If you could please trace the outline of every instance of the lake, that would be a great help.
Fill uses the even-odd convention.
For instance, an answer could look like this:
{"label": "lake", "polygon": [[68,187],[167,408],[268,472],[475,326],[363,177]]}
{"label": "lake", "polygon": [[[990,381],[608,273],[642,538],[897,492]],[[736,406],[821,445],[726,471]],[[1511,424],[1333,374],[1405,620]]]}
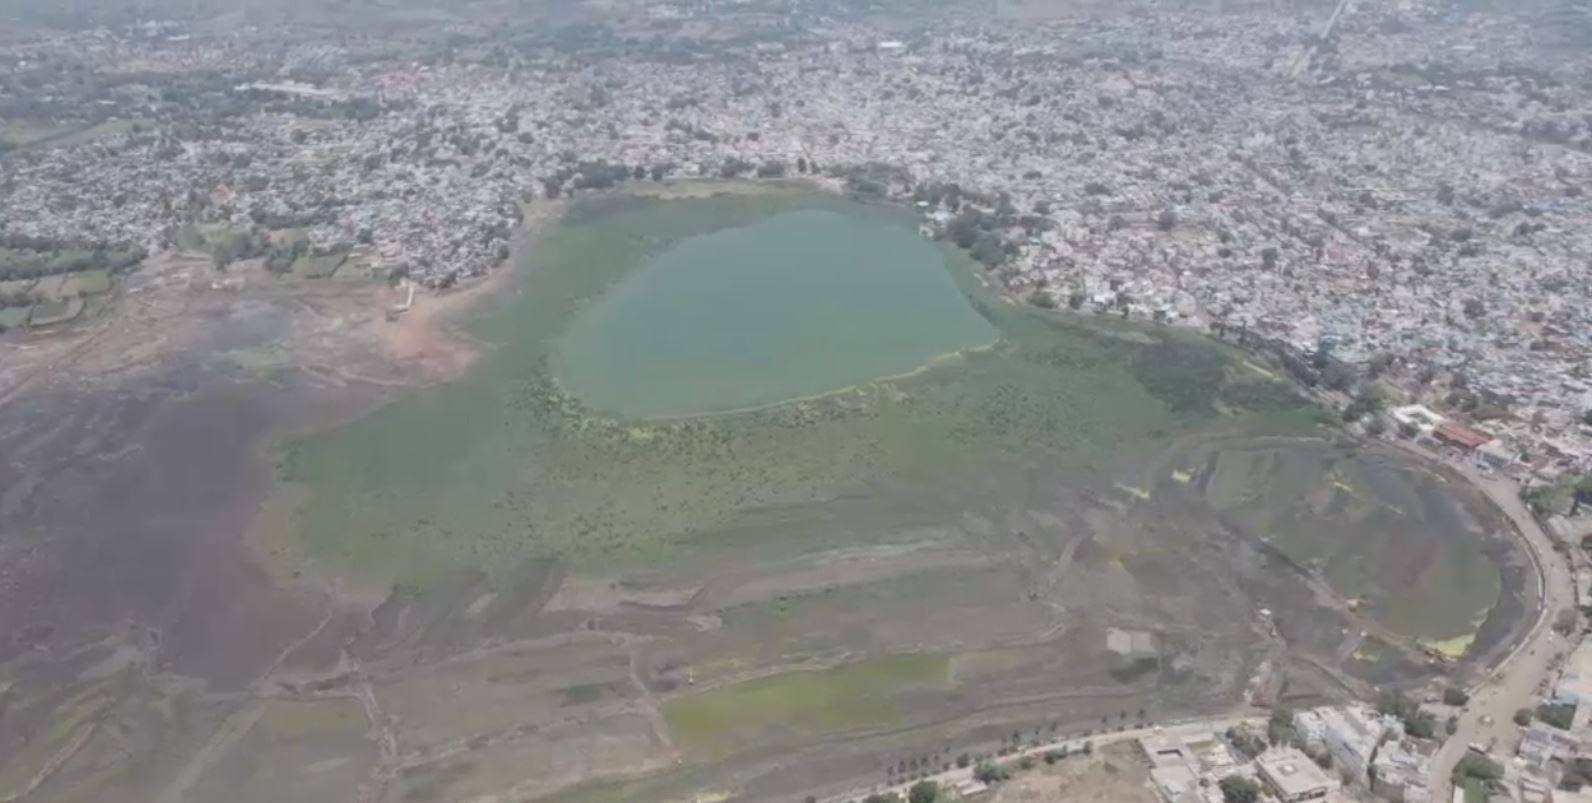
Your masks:
{"label": "lake", "polygon": [[837,391],[876,379],[909,373],[944,355],[993,343],[998,331],[973,309],[948,272],[942,250],[907,228],[818,208],[778,213],[755,223],[687,238],[650,259],[578,315],[556,349],[555,376],[571,392],[595,410],[632,418],[670,417],[750,408]]}

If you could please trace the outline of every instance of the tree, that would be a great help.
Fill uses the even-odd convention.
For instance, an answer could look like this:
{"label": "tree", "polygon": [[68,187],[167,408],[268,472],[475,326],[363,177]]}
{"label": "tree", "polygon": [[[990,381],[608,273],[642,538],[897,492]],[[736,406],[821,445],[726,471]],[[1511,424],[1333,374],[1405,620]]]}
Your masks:
{"label": "tree", "polygon": [[1527,708],[1520,708],[1513,714],[1513,720],[1517,726],[1526,727],[1531,723],[1533,716],[1531,709]]}
{"label": "tree", "polygon": [[1228,730],[1225,735],[1229,743],[1241,754],[1251,759],[1259,755],[1266,750],[1267,744],[1261,737],[1243,728],[1234,727]]}
{"label": "tree", "polygon": [[1225,777],[1218,783],[1225,803],[1254,803],[1259,799],[1261,788],[1256,782],[1248,778],[1236,774]]}
{"label": "tree", "polygon": [[1546,702],[1537,706],[1536,717],[1545,723],[1561,730],[1569,730],[1573,721],[1577,705],[1570,703],[1556,703]]}
{"label": "tree", "polygon": [[963,751],[956,759],[956,766],[959,768],[967,768],[971,763],[971,755]]}
{"label": "tree", "polygon": [[1425,711],[1417,709],[1414,713],[1404,719],[1405,731],[1411,736],[1423,739],[1431,739],[1436,737],[1436,720],[1435,716]]}
{"label": "tree", "polygon": [[1480,317],[1485,311],[1485,304],[1478,298],[1469,298],[1464,301],[1462,306],[1464,314],[1468,317],[1473,318]]}
{"label": "tree", "polygon": [[1332,390],[1346,391],[1357,379],[1356,373],[1352,366],[1340,361],[1329,361],[1322,373],[1322,383]]}
{"label": "tree", "polygon": [[1007,256],[1004,242],[1000,236],[991,232],[984,232],[979,234],[970,251],[970,255],[976,260],[991,268],[999,267],[1005,261]]}
{"label": "tree", "polygon": [[1294,742],[1296,738],[1294,712],[1286,706],[1278,706],[1272,710],[1268,721],[1267,738],[1271,744],[1285,744]]}
{"label": "tree", "polygon": [[1158,215],[1156,219],[1156,224],[1159,229],[1163,231],[1170,231],[1176,226],[1177,220],[1175,213],[1170,209],[1163,209]]}
{"label": "tree", "polygon": [[1587,426],[1592,426],[1592,407],[1582,413],[1581,419],[1582,423]]}
{"label": "tree", "polygon": [[979,762],[975,767],[973,773],[974,779],[987,785],[994,785],[1004,780],[1008,777],[1006,772],[1003,768],[991,761],[985,760]]}
{"label": "tree", "polygon": [[755,167],[751,162],[738,158],[732,158],[725,161],[720,167],[719,174],[721,178],[729,179],[736,178],[755,169]]}
{"label": "tree", "polygon": [[1444,704],[1451,706],[1463,706],[1467,704],[1469,700],[1469,695],[1462,689],[1455,687],[1450,687],[1444,690],[1442,697]]}
{"label": "tree", "polygon": [[1387,371],[1391,366],[1394,360],[1393,355],[1383,352],[1375,355],[1367,362],[1367,373],[1370,378],[1377,378]]}
{"label": "tree", "polygon": [[901,803],[899,796],[893,792],[886,792],[871,794],[863,799],[862,803]]}
{"label": "tree", "polygon": [[933,803],[939,798],[939,788],[937,783],[931,780],[922,780],[912,786],[908,794],[908,803]]}
{"label": "tree", "polygon": [[1495,762],[1485,756],[1473,752],[1467,752],[1454,769],[1454,778],[1459,781],[1472,778],[1485,782],[1497,781],[1503,776],[1502,768]]}
{"label": "tree", "polygon": [[1592,505],[1592,473],[1576,481],[1574,488],[1574,493],[1575,501],[1579,504],[1587,504]]}

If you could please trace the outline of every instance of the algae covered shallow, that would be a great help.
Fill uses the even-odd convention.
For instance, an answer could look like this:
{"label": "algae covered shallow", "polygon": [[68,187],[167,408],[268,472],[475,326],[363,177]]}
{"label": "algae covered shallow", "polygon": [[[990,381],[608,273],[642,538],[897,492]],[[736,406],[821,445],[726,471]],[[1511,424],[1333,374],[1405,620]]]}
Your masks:
{"label": "algae covered shallow", "polygon": [[946,269],[943,251],[910,230],[819,208],[777,213],[754,223],[688,238],[651,258],[577,316],[558,346],[554,374],[568,390],[594,409],[633,418],[654,418],[742,409],[833,392],[887,376],[909,373],[939,357],[994,342],[997,330],[973,309]]}
{"label": "algae covered shallow", "polygon": [[[297,520],[299,545],[307,557],[354,577],[422,586],[463,567],[504,579],[525,562],[554,558],[577,567],[652,564],[753,550],[761,559],[905,538],[987,506],[1056,466],[1107,466],[1125,453],[1155,451],[1179,433],[1221,427],[1309,428],[1313,411],[1282,384],[1257,374],[1216,346],[1172,331],[1063,316],[1015,304],[984,290],[961,254],[916,237],[910,214],[819,194],[775,193],[683,200],[620,197],[582,203],[536,242],[518,292],[480,315],[471,332],[491,344],[482,360],[460,381],[423,390],[354,424],[294,443],[284,464],[286,476],[308,492]],[[651,352],[690,382],[658,375],[628,392],[640,398],[655,386],[668,401],[605,413],[558,377],[580,338],[642,338],[648,326],[621,334],[580,333],[606,316],[642,309],[623,325],[667,317],[670,281],[651,288],[660,298],[624,300],[648,286],[647,273],[695,248],[730,248],[709,276],[755,271],[738,236],[765,233],[778,243],[792,225],[839,225],[830,216],[842,216],[844,226],[881,229],[861,236],[907,251],[896,271],[933,274],[894,282],[883,296],[929,294],[899,302],[909,310],[853,323],[911,329],[919,318],[952,322],[953,331],[937,342],[919,333],[865,358],[839,354],[801,320],[826,304],[823,289],[856,296],[848,281],[815,280],[799,305],[759,282],[725,280],[739,289],[712,302],[754,322],[758,308],[801,307],[759,346],[798,352],[774,363],[807,365],[782,386],[760,384],[755,397],[697,396],[693,385],[713,379],[701,355],[742,345],[740,332],[676,332],[675,347]],[[1217,509],[1250,501],[1269,511],[1287,506],[1249,497],[1271,486],[1246,481],[1225,496],[1220,490],[1238,475],[1223,469],[1207,480]],[[1363,583],[1341,552],[1324,569],[1349,594],[1390,595],[1386,583]],[[1454,567],[1484,561],[1471,538],[1433,539],[1434,550],[1459,549]],[[743,412],[657,419],[645,416],[693,407],[753,406]],[[1451,622],[1410,622],[1407,631],[1434,638],[1458,635]],[[1255,522],[1265,529],[1296,530],[1308,519],[1280,515]],[[917,371],[910,370],[935,353],[993,341]],[[608,370],[636,358],[617,352],[593,357]],[[812,396],[841,383],[849,389],[789,403],[766,403],[789,395]],[[733,377],[763,370],[755,361],[727,372]],[[700,293],[717,289],[703,277],[687,276]],[[1335,520],[1332,509],[1302,514]],[[880,371],[907,375],[869,381]]]}
{"label": "algae covered shallow", "polygon": [[[518,291],[481,313],[469,328],[489,348],[461,380],[425,389],[356,423],[292,443],[283,464],[284,477],[308,493],[297,517],[297,548],[314,562],[369,581],[425,585],[453,570],[475,566],[501,578],[525,561],[554,558],[576,565],[649,563],[744,546],[787,554],[894,537],[906,527],[956,518],[972,504],[986,505],[991,486],[1045,461],[1086,459],[1194,425],[1210,416],[1229,359],[1201,343],[1079,319],[1064,319],[1007,301],[982,289],[975,268],[957,251],[915,238],[915,218],[905,210],[861,204],[824,194],[778,192],[681,200],[613,197],[578,203],[529,250]],[[933,362],[933,368],[815,398],[725,415],[643,420],[602,413],[557,382],[558,353],[577,321],[650,261],[695,238],[801,212],[822,211],[908,238],[912,249],[938,251],[935,269],[980,318],[947,344],[995,343]],[[770,308],[783,302],[761,294],[740,303]],[[1282,407],[1300,409],[1298,400],[1284,393]]]}

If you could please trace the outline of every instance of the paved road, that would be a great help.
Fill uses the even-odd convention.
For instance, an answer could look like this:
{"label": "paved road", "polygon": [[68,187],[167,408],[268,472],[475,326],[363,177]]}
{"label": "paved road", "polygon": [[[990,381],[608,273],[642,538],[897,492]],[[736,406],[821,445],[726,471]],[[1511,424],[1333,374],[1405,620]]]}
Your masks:
{"label": "paved road", "polygon": [[[1167,736],[1198,736],[1222,732],[1241,723],[1263,730],[1266,725],[1266,718],[1231,715],[1193,719],[1173,723],[1099,734],[1088,737],[1069,737],[1021,750],[996,760],[1002,763],[1010,762],[1025,756],[1041,757],[1046,752],[1066,747],[1070,751],[1078,751],[1087,742],[1097,749],[1115,743],[1136,739],[1157,733]],[[917,780],[880,789],[868,788],[826,798],[821,803],[847,803],[860,800],[876,792],[895,791],[903,801],[907,798],[908,790]],[[935,781],[941,788],[949,788],[971,780],[974,767],[957,768],[927,776],[927,780]]]}
{"label": "paved road", "polygon": [[1515,523],[1537,567],[1543,602],[1539,616],[1522,642],[1473,687],[1471,701],[1460,715],[1457,730],[1434,755],[1431,764],[1433,801],[1448,801],[1451,796],[1450,776],[1471,743],[1495,743],[1505,755],[1512,753],[1520,730],[1511,719],[1517,709],[1535,707],[1539,685],[1550,679],[1556,660],[1574,647],[1551,627],[1560,611],[1574,608],[1576,603],[1573,576],[1565,558],[1553,550],[1553,543],[1519,499],[1516,486],[1510,481],[1484,476],[1470,467],[1460,466],[1458,470],[1498,505]]}

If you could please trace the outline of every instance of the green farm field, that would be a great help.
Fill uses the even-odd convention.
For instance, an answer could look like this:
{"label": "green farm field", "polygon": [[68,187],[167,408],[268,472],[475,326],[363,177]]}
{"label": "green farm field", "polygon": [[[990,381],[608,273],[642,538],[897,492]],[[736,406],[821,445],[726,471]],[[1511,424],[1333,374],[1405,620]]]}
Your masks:
{"label": "green farm field", "polygon": [[939,655],[896,655],[824,670],[797,670],[677,698],[664,705],[664,714],[675,737],[692,749],[715,753],[729,752],[741,739],[766,737],[769,732],[788,731],[813,737],[896,724],[901,717],[895,696],[916,688],[941,689],[948,683],[948,659]]}

